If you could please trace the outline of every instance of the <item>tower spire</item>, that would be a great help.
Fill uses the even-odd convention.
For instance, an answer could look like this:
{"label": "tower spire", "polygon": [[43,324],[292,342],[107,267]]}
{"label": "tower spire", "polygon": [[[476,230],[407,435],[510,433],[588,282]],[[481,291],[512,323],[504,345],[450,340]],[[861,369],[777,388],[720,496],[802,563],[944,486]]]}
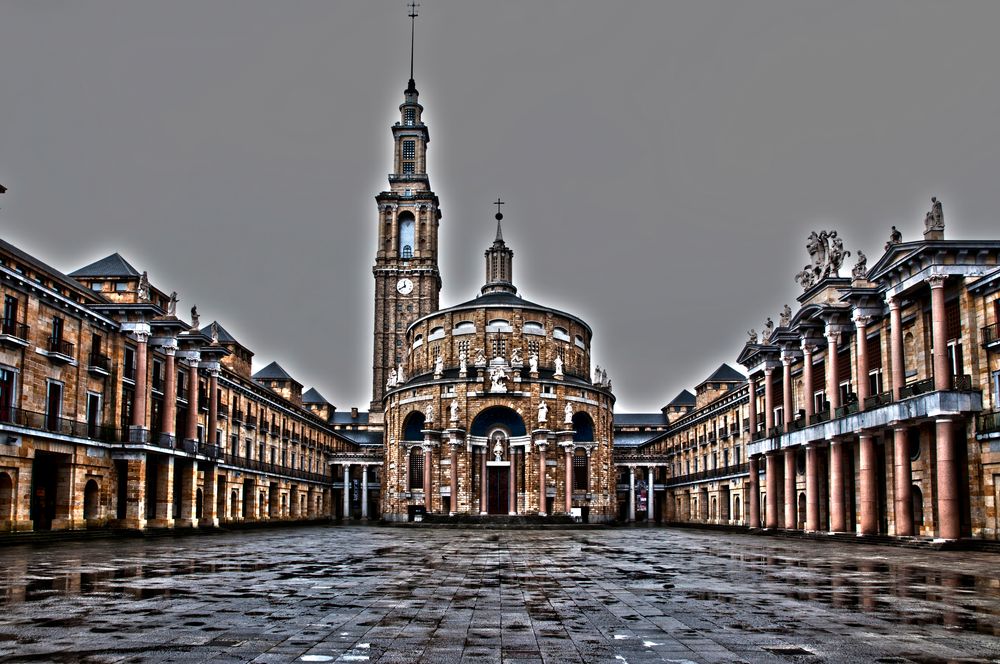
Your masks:
{"label": "tower spire", "polygon": [[409,83],[408,88],[411,89],[415,88],[414,73],[414,48],[415,26],[415,18],[418,16],[417,9],[420,5],[413,0],[407,5],[411,11],[408,15],[411,19],[411,46],[410,69]]}
{"label": "tower spire", "polygon": [[497,212],[495,216],[497,223],[497,230],[495,239],[495,243],[503,244],[504,242],[502,234],[501,223],[503,216],[501,212],[501,206],[505,204],[498,195],[498,199],[494,203],[497,207]]}
{"label": "tower spire", "polygon": [[501,292],[515,294],[517,290],[512,281],[512,263],[513,251],[505,244],[502,234],[501,223],[503,216],[499,209],[505,204],[499,197],[494,203],[497,207],[495,218],[497,222],[497,230],[494,242],[485,252],[486,264],[486,282],[481,290],[482,294]]}

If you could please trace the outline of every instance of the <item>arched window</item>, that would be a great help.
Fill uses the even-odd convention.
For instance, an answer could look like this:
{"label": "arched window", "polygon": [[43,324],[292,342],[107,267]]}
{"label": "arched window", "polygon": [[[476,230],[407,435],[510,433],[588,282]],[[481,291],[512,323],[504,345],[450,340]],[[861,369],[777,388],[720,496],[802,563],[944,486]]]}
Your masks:
{"label": "arched window", "polygon": [[445,337],[445,331],[443,327],[434,327],[429,333],[428,337],[428,341],[436,340]]}
{"label": "arched window", "polygon": [[413,350],[419,347],[424,344],[423,335],[417,335],[414,340],[412,346]]}
{"label": "arched window", "polygon": [[453,331],[453,336],[468,334],[474,334],[476,331],[476,326],[474,322],[470,321],[461,321],[454,326]]}
{"label": "arched window", "polygon": [[408,474],[409,483],[408,484],[410,490],[423,489],[424,459],[423,450],[419,447],[413,447],[409,453]]}
{"label": "arched window", "polygon": [[573,438],[574,442],[590,442],[594,440],[594,427],[592,418],[586,412],[581,411],[574,413],[572,419],[574,434]]}
{"label": "arched window", "polygon": [[237,519],[241,517],[240,508],[239,495],[237,490],[233,490],[231,493],[230,502],[230,515],[229,515],[231,519]]}
{"label": "arched window", "polygon": [[409,414],[404,421],[403,434],[403,440],[414,441],[418,441],[423,439],[422,429],[424,429],[425,419],[424,414],[418,411],[414,411]]}
{"label": "arched window", "polygon": [[14,495],[13,486],[13,482],[10,475],[6,473],[0,473],[0,527],[4,526],[4,522],[8,522],[12,520]]}
{"label": "arched window", "polygon": [[99,504],[99,489],[96,480],[89,480],[85,486],[84,497],[84,519],[94,519],[98,518]]}
{"label": "arched window", "polygon": [[570,342],[570,337],[568,332],[566,329],[559,327],[555,327],[553,330],[553,338],[561,341]]}
{"label": "arched window", "polygon": [[399,227],[399,240],[400,256],[403,258],[412,258],[413,254],[415,229],[414,219],[411,213],[405,212],[400,214],[398,219]]}
{"label": "arched window", "polygon": [[494,319],[489,322],[486,328],[486,332],[512,332],[513,330],[509,321],[502,319]]}
{"label": "arched window", "polygon": [[576,346],[580,348],[585,350],[586,346],[583,337],[579,335],[576,335],[574,341]]}
{"label": "arched window", "polygon": [[581,449],[577,449],[574,454],[572,461],[572,471],[573,469],[572,483],[573,491],[587,491],[589,487],[589,460],[585,450]]}
{"label": "arched window", "polygon": [[523,334],[537,335],[544,336],[545,332],[543,324],[536,322],[532,321],[524,322],[523,329]]}

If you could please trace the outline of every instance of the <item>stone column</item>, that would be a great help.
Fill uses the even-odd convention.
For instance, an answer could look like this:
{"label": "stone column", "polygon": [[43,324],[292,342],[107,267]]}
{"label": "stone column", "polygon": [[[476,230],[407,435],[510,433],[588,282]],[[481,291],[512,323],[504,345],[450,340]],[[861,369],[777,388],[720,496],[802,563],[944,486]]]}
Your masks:
{"label": "stone column", "polygon": [[177,395],[176,384],[176,368],[175,357],[177,349],[176,340],[172,339],[161,348],[166,355],[165,366],[164,394],[161,429],[162,434],[170,438],[172,443],[176,436],[176,399]]}
{"label": "stone column", "polygon": [[939,391],[951,389],[951,368],[949,364],[944,293],[945,275],[933,275],[927,279],[931,290],[932,333],[933,343],[934,388]]}
{"label": "stone column", "polygon": [[774,400],[772,380],[773,371],[773,367],[766,366],[764,370],[765,380],[765,436],[769,436],[771,430],[774,426]]}
{"label": "stone column", "polygon": [[343,520],[346,521],[350,519],[350,463],[343,464],[344,476],[343,487]]}
{"label": "stone column", "polygon": [[893,399],[897,401],[900,399],[900,391],[905,384],[905,362],[903,350],[903,339],[900,304],[898,298],[894,297],[887,300],[890,312],[890,346],[892,369],[892,383]]}
{"label": "stone column", "polygon": [[[204,469],[203,476],[203,490],[202,515],[198,526],[207,527],[214,527],[218,526],[220,516],[217,509],[218,497],[218,467],[214,464],[207,464]],[[226,498],[225,492],[222,493],[224,502]]]}
{"label": "stone column", "polygon": [[135,362],[135,387],[131,422],[132,426],[144,429],[148,429],[146,414],[149,387],[148,380],[148,350],[149,328],[147,323],[144,330],[136,329],[133,334],[136,341]]}
{"label": "stone column", "polygon": [[909,450],[907,426],[897,425],[894,429],[894,479],[895,483],[894,508],[895,532],[897,536],[914,536],[913,521],[911,461]]}
{"label": "stone column", "polygon": [[188,356],[189,368],[189,381],[188,407],[185,438],[191,440],[197,440],[197,428],[199,417],[199,398],[200,386],[198,372],[198,364],[200,357],[196,354]]}
{"label": "stone column", "polygon": [[450,457],[451,461],[450,476],[451,508],[449,514],[453,516],[457,513],[458,509],[458,436],[453,434],[451,440]]}
{"label": "stone column", "polygon": [[572,459],[573,449],[571,445],[565,445],[565,454],[565,511],[567,515],[572,514]]}
{"label": "stone column", "polygon": [[937,484],[936,498],[938,515],[938,536],[943,539],[959,539],[961,532],[959,497],[958,467],[955,450],[953,421],[949,418],[944,417],[936,419],[936,442],[937,460],[936,464]]}
{"label": "stone column", "polygon": [[654,511],[655,484],[654,479],[654,466],[649,466],[647,470],[647,481],[648,487],[647,492],[647,523],[653,523],[655,514]]}
{"label": "stone column", "polygon": [[749,392],[748,405],[748,420],[750,431],[750,439],[753,440],[753,437],[757,430],[757,422],[758,418],[757,407],[757,399],[756,395],[757,389],[757,382],[755,377],[752,375],[748,377],[748,388]]}
{"label": "stone column", "polygon": [[787,432],[792,430],[792,422],[794,418],[793,410],[794,406],[792,387],[791,367],[793,361],[793,357],[783,352],[781,359],[783,367],[783,404],[784,430]]}
{"label": "stone column", "polygon": [[629,495],[628,516],[628,520],[630,523],[635,521],[635,467],[630,465],[629,470],[630,481],[629,479]]}
{"label": "stone column", "polygon": [[846,527],[844,459],[844,448],[842,440],[830,440],[830,520],[832,532],[846,532]]}
{"label": "stone column", "polygon": [[803,383],[804,387],[803,402],[807,425],[811,423],[811,419],[815,412],[813,395],[814,391],[813,383],[814,379],[813,370],[813,357],[816,346],[803,340],[801,347],[803,354]]}
{"label": "stone column", "polygon": [[818,463],[819,450],[815,443],[811,443],[806,448],[806,508],[805,531],[819,531],[820,512],[819,507],[819,486]]}
{"label": "stone column", "polygon": [[859,435],[860,457],[859,469],[860,481],[860,534],[865,535],[874,535],[878,533],[877,489],[877,471],[876,447],[873,434],[863,432]]}
{"label": "stone column", "polygon": [[777,451],[771,451],[766,453],[765,457],[766,463],[766,527],[769,529],[775,529],[779,527],[778,511],[779,472],[779,456]]}
{"label": "stone column", "polygon": [[508,445],[509,468],[508,487],[508,514],[512,516],[517,514],[516,473],[516,454],[514,448]]}
{"label": "stone column", "polygon": [[790,529],[797,529],[797,501],[796,478],[796,456],[797,448],[787,448],[783,450],[784,456],[784,500],[785,528]]}
{"label": "stone column", "polygon": [[835,409],[840,407],[839,378],[839,367],[838,348],[840,337],[840,332],[833,330],[832,326],[828,325],[826,329],[826,337],[828,342],[826,368],[826,385],[827,399],[830,405],[830,418],[833,419]]}
{"label": "stone column", "polygon": [[394,205],[390,207],[391,213],[391,244],[390,242],[391,251],[395,252],[397,255],[400,250],[399,237],[398,208]]}
{"label": "stone column", "polygon": [[865,401],[869,396],[869,361],[867,349],[867,326],[872,317],[855,312],[853,318],[856,328],[856,338],[855,342],[857,370],[856,390],[859,410],[865,410]]}
{"label": "stone column", "polygon": [[538,443],[539,455],[539,508],[538,512],[539,516],[546,516],[546,443]]}
{"label": "stone column", "polygon": [[208,445],[218,445],[217,435],[218,409],[218,383],[219,369],[217,365],[210,369],[210,373],[208,389],[209,393],[209,409],[207,427],[205,439]]}
{"label": "stone column", "polygon": [[760,528],[760,518],[759,483],[759,457],[755,456],[749,458],[748,492],[749,494],[746,507],[749,512],[749,527],[754,528]]}
{"label": "stone column", "polygon": [[147,455],[140,452],[133,456],[128,456],[125,461],[126,481],[126,495],[118,497],[118,500],[126,500],[126,516],[122,524],[124,528],[139,530],[145,528],[147,523],[146,504],[146,489]]}
{"label": "stone column", "polygon": [[155,518],[149,525],[160,527],[173,527],[174,523],[173,514],[173,494],[175,463],[174,457],[169,456],[163,457],[152,457],[152,462],[158,464],[157,477],[156,513]]}
{"label": "stone column", "polygon": [[362,471],[362,517],[365,521],[369,520],[368,499],[368,467],[365,463],[361,465]]}
{"label": "stone column", "polygon": [[488,446],[484,446],[481,454],[480,473],[481,477],[480,488],[480,515],[488,515],[488,467],[487,462],[488,450]]}
{"label": "stone column", "polygon": [[425,512],[429,514],[432,510],[432,500],[433,496],[432,485],[432,448],[429,443],[424,445],[423,450],[424,463],[423,472],[423,484]]}
{"label": "stone column", "polygon": [[179,517],[175,522],[175,527],[196,527],[198,522],[196,516],[197,488],[198,462],[192,458],[189,463],[175,463],[175,472],[180,476],[180,512]]}

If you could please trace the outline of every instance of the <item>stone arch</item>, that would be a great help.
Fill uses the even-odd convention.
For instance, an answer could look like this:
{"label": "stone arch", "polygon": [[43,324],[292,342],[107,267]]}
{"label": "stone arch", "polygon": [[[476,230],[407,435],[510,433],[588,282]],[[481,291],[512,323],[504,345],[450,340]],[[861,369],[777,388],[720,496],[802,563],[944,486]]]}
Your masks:
{"label": "stone arch", "polygon": [[13,486],[13,480],[8,473],[2,472],[0,475],[0,526],[9,525],[13,520],[14,491]]}
{"label": "stone arch", "polygon": [[733,503],[733,521],[738,523],[741,519],[741,504],[739,496],[735,496]]}
{"label": "stone arch", "polygon": [[911,497],[913,517],[913,530],[914,534],[920,534],[920,529],[924,523],[924,503],[922,491],[918,485],[913,484],[911,490]]}
{"label": "stone arch", "polygon": [[505,428],[511,437],[528,435],[522,416],[510,407],[496,405],[485,408],[476,415],[470,427],[470,435],[485,437],[497,426]]}
{"label": "stone arch", "polygon": [[710,515],[709,517],[712,522],[716,521],[718,512],[717,507],[717,498],[713,496],[711,499]]}
{"label": "stone arch", "polygon": [[235,519],[240,518],[240,503],[238,490],[234,489],[231,493],[230,500],[230,518]]}
{"label": "stone arch", "polygon": [[594,422],[590,415],[584,411],[578,411],[572,415],[572,424],[574,432],[573,442],[589,442],[594,440]]}
{"label": "stone arch", "polygon": [[83,516],[85,520],[95,519],[99,518],[99,488],[98,483],[93,479],[89,479],[86,484],[84,491]]}
{"label": "stone arch", "polygon": [[797,502],[796,527],[799,529],[804,529],[805,527],[807,507],[806,504],[806,496],[804,492],[799,493]]}
{"label": "stone arch", "polygon": [[195,518],[199,520],[203,517],[203,493],[201,488],[196,489],[195,504]]}
{"label": "stone arch", "polygon": [[402,440],[417,441],[423,440],[423,436],[422,431],[425,427],[425,416],[423,412],[417,411],[412,411],[404,418],[402,430]]}

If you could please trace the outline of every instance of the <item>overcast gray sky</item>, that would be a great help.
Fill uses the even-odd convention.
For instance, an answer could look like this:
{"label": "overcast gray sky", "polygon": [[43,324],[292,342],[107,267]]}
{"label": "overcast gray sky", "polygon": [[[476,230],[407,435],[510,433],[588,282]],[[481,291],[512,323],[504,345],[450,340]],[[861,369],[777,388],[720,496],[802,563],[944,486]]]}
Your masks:
{"label": "overcast gray sky", "polygon": [[[862,247],[874,263],[892,223],[915,239],[932,194],[942,198],[950,238],[996,237],[1000,194],[1000,2],[840,1],[627,2],[423,0],[417,25],[416,78],[431,134],[429,177],[442,202],[442,306],[477,294],[497,193],[507,201],[504,234],[515,253],[515,280],[524,297],[581,314],[595,329],[594,357],[613,377],[619,412],[657,408],[739,352],[746,333],[801,292],[791,278],[808,260],[803,244],[811,229],[836,228],[852,251]],[[2,236],[66,272],[119,250],[160,288],[180,292],[182,312],[196,302],[204,320],[216,319],[256,353],[256,369],[275,359],[306,385],[314,385],[341,410],[369,401],[376,208],[372,197],[387,186],[393,123],[408,74],[408,21],[403,0],[330,1],[192,0],[0,0],[0,182],[11,189],[0,201]]]}

